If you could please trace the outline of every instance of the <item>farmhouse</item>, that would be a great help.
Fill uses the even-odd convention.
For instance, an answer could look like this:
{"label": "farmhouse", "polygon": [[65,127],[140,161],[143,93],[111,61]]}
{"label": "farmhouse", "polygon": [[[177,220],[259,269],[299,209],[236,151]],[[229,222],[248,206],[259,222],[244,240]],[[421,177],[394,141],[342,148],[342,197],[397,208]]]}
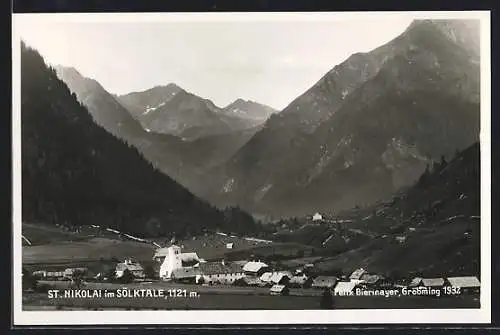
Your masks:
{"label": "farmhouse", "polygon": [[343,296],[344,295],[348,295],[352,294],[353,291],[357,284],[354,282],[351,281],[347,282],[338,282],[334,290],[334,294],[337,295]]}
{"label": "farmhouse", "polygon": [[37,270],[32,273],[33,276],[43,278],[47,276],[47,271],[43,270]]}
{"label": "farmhouse", "polygon": [[178,268],[173,270],[169,278],[176,281],[188,283],[194,283],[196,282],[196,278],[198,277],[200,273],[198,269],[194,267],[187,267],[185,268]]}
{"label": "farmhouse", "polygon": [[163,259],[162,264],[160,268],[160,278],[171,278],[173,271],[177,269],[188,268],[200,262],[199,256],[195,253],[182,253],[181,248],[175,245],[169,246],[171,247],[158,249],[154,257],[156,259]]}
{"label": "farmhouse", "polygon": [[63,273],[62,277],[68,278],[72,278],[73,277],[75,273],[79,273],[86,274],[87,272],[87,268],[66,268]]}
{"label": "farmhouse", "polygon": [[305,288],[306,287],[310,287],[312,284],[312,279],[304,274],[302,275],[293,276],[289,281],[289,286],[292,287],[301,287]]}
{"label": "farmhouse", "polygon": [[261,287],[265,286],[266,283],[263,283],[259,278],[255,277],[244,277],[240,279],[239,278],[236,282],[235,280],[235,284],[237,283],[241,286],[248,286]]}
{"label": "farmhouse", "polygon": [[374,286],[378,284],[381,280],[382,279],[381,276],[375,274],[371,274],[365,273],[360,278],[361,281],[364,286]]}
{"label": "farmhouse", "polygon": [[333,288],[337,282],[337,278],[332,276],[318,276],[313,280],[312,285],[313,288]]}
{"label": "farmhouse", "polygon": [[477,277],[473,276],[466,276],[464,277],[451,277],[447,278],[447,279],[449,283],[452,287],[459,287],[461,290],[461,292],[473,292],[478,293],[480,288],[480,282]]}
{"label": "farmhouse", "polygon": [[40,270],[42,271],[37,271],[33,272],[33,275],[36,276],[43,278],[52,279],[56,279],[63,278],[64,276],[64,272],[62,271],[52,271]]}
{"label": "farmhouse", "polygon": [[408,287],[412,288],[410,287],[417,287],[422,285],[422,279],[424,279],[420,277],[416,277],[412,279],[408,286]]}
{"label": "farmhouse", "polygon": [[312,221],[321,221],[323,218],[321,214],[319,213],[315,213],[312,217]]}
{"label": "farmhouse", "polygon": [[144,270],[142,266],[139,263],[131,261],[130,259],[125,259],[123,263],[119,263],[116,265],[115,274],[116,272],[116,277],[119,278],[123,276],[125,270],[126,270],[130,271],[133,276],[137,278],[145,278]]}
{"label": "farmhouse", "polygon": [[198,266],[198,270],[199,274],[196,280],[198,282],[210,283],[233,284],[237,280],[245,277],[245,273],[240,265],[233,263],[226,263],[223,261],[221,262],[214,262],[200,263]]}
{"label": "farmhouse", "polygon": [[280,271],[278,272],[265,272],[260,278],[261,281],[265,283],[280,284],[287,284],[290,279],[292,276],[291,272],[285,271]]}
{"label": "farmhouse", "polygon": [[268,265],[262,262],[258,261],[251,261],[246,263],[243,267],[243,270],[247,276],[255,276],[259,277],[269,269]]}
{"label": "farmhouse", "polygon": [[406,240],[406,236],[397,236],[396,235],[395,240],[400,243],[404,243]]}
{"label": "farmhouse", "polygon": [[270,294],[273,295],[288,295],[289,293],[289,288],[284,285],[273,285],[270,289]]}
{"label": "farmhouse", "polygon": [[423,278],[421,281],[421,285],[427,287],[440,287],[444,286],[445,282],[446,281],[442,278]]}
{"label": "farmhouse", "polygon": [[362,282],[361,278],[366,272],[367,271],[362,268],[359,268],[352,273],[349,278],[351,282],[352,281],[358,283]]}

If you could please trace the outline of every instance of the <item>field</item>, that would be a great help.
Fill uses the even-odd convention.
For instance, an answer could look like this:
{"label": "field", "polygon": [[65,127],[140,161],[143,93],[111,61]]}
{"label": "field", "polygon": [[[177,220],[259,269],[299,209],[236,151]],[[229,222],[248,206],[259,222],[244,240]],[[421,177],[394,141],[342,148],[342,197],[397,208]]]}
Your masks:
{"label": "field", "polygon": [[[44,225],[23,224],[23,235],[31,241],[33,245],[24,245],[22,251],[23,265],[30,269],[51,268],[61,268],[71,266],[86,266],[115,259],[121,261],[126,258],[131,258],[142,263],[151,262],[156,248],[153,244],[121,239],[115,234],[106,233],[92,234],[92,231],[82,231],[78,233],[65,232],[59,227]],[[217,260],[225,257],[234,260],[246,259],[250,257],[291,258],[299,252],[305,253],[312,248],[295,243],[282,243],[255,241],[240,237],[213,233],[184,240],[176,241],[177,245],[181,246],[184,252],[196,252],[198,256],[207,260]],[[164,241],[157,241],[161,245],[169,245]],[[232,249],[227,248],[227,243],[232,243]]]}

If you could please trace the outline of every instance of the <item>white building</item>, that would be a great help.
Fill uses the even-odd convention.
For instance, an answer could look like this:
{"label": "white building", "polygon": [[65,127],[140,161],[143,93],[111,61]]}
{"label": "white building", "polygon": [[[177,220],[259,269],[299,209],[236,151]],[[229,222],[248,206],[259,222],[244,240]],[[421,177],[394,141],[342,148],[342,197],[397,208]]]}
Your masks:
{"label": "white building", "polygon": [[459,287],[461,291],[461,293],[470,292],[475,292],[479,293],[481,284],[478,278],[474,276],[466,276],[462,277],[451,277],[447,278],[449,285],[453,287]]}
{"label": "white building", "polygon": [[125,270],[128,270],[134,277],[139,278],[144,278],[145,276],[143,268],[139,263],[131,261],[130,259],[126,259],[123,263],[118,263],[116,266],[115,273],[117,278],[119,278],[123,276]]}
{"label": "white building", "polygon": [[360,278],[366,273],[367,273],[365,269],[361,268],[359,268],[352,273],[349,278],[351,282],[358,284],[364,281]]}
{"label": "white building", "polygon": [[431,288],[436,287],[440,287],[444,286],[445,282],[446,281],[442,278],[422,278],[421,283],[422,286]]}
{"label": "white building", "polygon": [[319,213],[315,213],[312,218],[313,221],[319,221],[323,219],[322,215]]}
{"label": "white building", "polygon": [[173,245],[167,248],[162,248],[155,253],[155,258],[160,257],[164,255],[162,264],[160,268],[159,276],[163,279],[167,278],[168,279],[172,278],[172,274],[175,270],[185,268],[189,268],[192,266],[187,266],[182,263],[199,263],[200,259],[196,253],[182,253],[181,248],[175,245]]}
{"label": "white building", "polygon": [[349,293],[353,291],[357,284],[354,282],[351,281],[347,282],[338,282],[336,286],[335,285],[334,294],[337,295],[341,295],[341,296],[345,295],[349,295]]}
{"label": "white building", "polygon": [[262,262],[258,261],[251,261],[246,263],[243,267],[243,271],[248,275],[253,276],[260,276],[269,269],[268,265]]}
{"label": "white building", "polygon": [[293,276],[291,272],[287,271],[279,271],[275,272],[264,272],[260,278],[261,281],[265,283],[280,284],[288,283],[288,282]]}
{"label": "white building", "polygon": [[241,266],[235,263],[227,263],[223,261],[221,262],[214,262],[200,263],[198,267],[199,274],[196,279],[196,282],[200,282],[200,279],[203,283],[216,284],[233,284],[237,279],[245,278],[245,274]]}
{"label": "white building", "polygon": [[270,294],[273,295],[288,295],[289,293],[289,288],[284,285],[273,285],[270,290]]}
{"label": "white building", "polygon": [[465,276],[461,277],[451,277],[447,278],[447,279],[451,286],[455,287],[466,288],[477,288],[481,286],[480,282],[478,278],[474,276]]}

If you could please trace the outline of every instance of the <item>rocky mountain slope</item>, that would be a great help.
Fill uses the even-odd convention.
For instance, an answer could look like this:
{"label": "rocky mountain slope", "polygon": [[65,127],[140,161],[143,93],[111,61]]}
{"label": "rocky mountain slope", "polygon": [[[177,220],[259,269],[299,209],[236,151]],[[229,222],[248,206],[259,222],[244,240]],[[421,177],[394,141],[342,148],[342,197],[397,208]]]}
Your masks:
{"label": "rocky mountain slope", "polygon": [[368,53],[354,55],[328,72],[322,79],[278,114],[272,115],[261,130],[237,152],[227,164],[219,169],[206,197],[222,204],[238,203],[249,210],[284,215],[300,215],[318,210],[332,212],[356,206],[364,206],[390,195],[402,187],[411,185],[425,169],[427,163],[440,159],[441,155],[451,156],[479,139],[479,74],[478,21],[453,21],[417,20],[412,23],[405,32],[390,42]]}
{"label": "rocky mountain slope", "polygon": [[96,224],[140,236],[157,236],[200,232],[204,229],[214,229],[221,226],[230,229],[238,226],[241,220],[235,222],[228,216],[198,198],[167,176],[156,170],[134,149],[95,124],[89,111],[79,103],[64,82],[59,79],[54,69],[47,67],[38,52],[22,44],[21,59],[22,171],[23,221],[34,223],[48,223],[75,226]]}
{"label": "rocky mountain slope", "polygon": [[128,141],[132,138],[141,137],[144,132],[141,126],[120,103],[101,86],[96,80],[84,77],[75,68],[60,66],[56,66],[55,69],[58,76],[69,88],[71,92],[75,92],[79,102],[87,107],[93,118],[96,123],[104,128],[114,135],[119,137]]}
{"label": "rocky mountain slope", "polygon": [[[185,141],[178,137],[170,134],[162,134],[144,130],[138,120],[146,107],[166,100],[166,96],[172,96],[183,90],[174,84],[161,87],[156,87],[145,92],[133,93],[120,97],[120,103],[95,80],[83,76],[75,69],[70,67],[56,66],[57,76],[64,81],[81,103],[87,107],[96,123],[102,126],[109,132],[137,148],[153,166],[172,177],[194,192],[201,188],[206,170],[223,163],[229,158],[259,130],[259,126],[215,135],[210,135],[190,141]],[[123,105],[127,106],[127,110]]]}
{"label": "rocky mountain slope", "polygon": [[264,122],[273,114],[278,112],[270,107],[250,100],[246,100],[239,98],[227,106],[222,109],[224,113],[229,116],[235,115],[241,118],[252,120],[259,122]]}
{"label": "rocky mountain slope", "polygon": [[157,86],[145,91],[128,93],[123,95],[115,95],[115,98],[131,113],[133,117],[140,121],[142,116],[149,111],[156,108],[165,102],[169,101],[171,99],[182,90],[180,87],[175,84],[171,83],[164,86]]}
{"label": "rocky mountain slope", "polygon": [[480,267],[480,235],[481,231],[480,208],[480,152],[479,143],[475,143],[455,156],[452,160],[437,163],[422,174],[415,185],[396,195],[389,201],[381,202],[367,208],[349,210],[338,214],[336,220],[347,222],[333,225],[329,219],[317,225],[308,224],[291,234],[280,236],[281,240],[305,243],[323,248],[322,256],[327,256],[317,263],[317,267],[322,270],[342,269],[346,274],[359,267],[388,275],[405,274],[436,276],[459,274],[479,275]]}
{"label": "rocky mountain slope", "polygon": [[241,100],[236,101],[225,109],[218,108],[212,101],[197,96],[173,84],[162,87],[156,87],[143,92],[136,92],[117,97],[120,101],[141,124],[146,131],[177,136],[186,141],[191,141],[213,135],[222,135],[253,128],[263,123],[268,115],[272,110],[266,106]]}

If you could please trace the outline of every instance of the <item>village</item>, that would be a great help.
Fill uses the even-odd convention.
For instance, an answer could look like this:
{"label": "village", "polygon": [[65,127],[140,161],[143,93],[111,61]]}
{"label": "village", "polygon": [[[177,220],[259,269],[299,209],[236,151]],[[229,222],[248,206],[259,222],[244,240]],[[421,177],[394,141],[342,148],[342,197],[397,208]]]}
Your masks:
{"label": "village", "polygon": [[[392,302],[413,298],[429,300],[429,296],[439,297],[452,307],[457,304],[449,299],[461,297],[466,303],[465,308],[479,303],[480,280],[475,276],[446,276],[417,276],[413,273],[406,276],[402,274],[396,277],[370,270],[361,266],[350,271],[326,271],[320,267],[321,256],[313,255],[313,249],[299,250],[300,245],[282,243],[252,237],[236,236],[229,233],[217,232],[181,241],[172,238],[164,248],[156,241],[145,240],[108,228],[93,225],[85,231],[78,229],[73,234],[80,235],[90,233],[91,240],[107,241],[112,261],[94,261],[98,266],[92,266],[89,258],[86,263],[68,261],[66,268],[52,266],[48,263],[39,263],[23,269],[23,289],[26,294],[37,293],[42,302],[46,297],[39,296],[52,289],[105,289],[109,291],[116,291],[124,288],[184,290],[197,297],[209,295],[210,299],[233,299],[246,308],[250,298],[257,308],[285,309],[336,308],[334,301],[320,304],[321,297],[329,296],[334,298],[349,299],[356,297],[367,300],[375,296],[385,300],[382,305],[389,309]],[[151,254],[135,255],[132,250],[116,254],[116,247],[127,243],[138,246],[151,245]],[[330,226],[339,227],[339,219],[334,222],[318,212],[309,217],[308,226]],[[62,246],[74,248],[79,242],[63,242]],[[209,308],[202,303],[188,308]],[[230,310],[235,302],[227,300],[226,304]],[[53,244],[40,247],[60,249]],[[143,299],[145,306],[140,309],[148,308],[147,299]],[[262,300],[264,296],[275,297],[270,300]],[[106,302],[96,302],[99,309]],[[27,243],[28,248],[35,248]],[[179,308],[175,305],[168,308]],[[359,301],[353,306],[358,307]]]}
{"label": "village", "polygon": [[[247,288],[243,292],[250,294],[276,296],[288,296],[292,295],[319,297],[326,292],[332,296],[357,296],[380,295],[386,298],[400,297],[401,293],[417,295],[479,295],[480,282],[476,276],[433,278],[408,278],[395,281],[378,274],[369,272],[362,268],[357,269],[349,275],[337,276],[315,275],[314,264],[310,263],[296,268],[279,268],[271,266],[259,260],[228,261],[224,259],[217,261],[206,261],[198,256],[196,252],[184,252],[180,246],[174,244],[170,246],[157,249],[152,257],[155,266],[144,266],[138,262],[128,258],[120,262],[107,274],[98,273],[93,276],[86,267],[67,268],[62,271],[39,270],[32,272],[31,276],[51,287],[60,287],[56,284],[66,283],[68,288],[80,289],[88,287],[97,288],[112,282],[114,290],[133,284],[145,285],[178,285],[174,287],[187,287],[195,291],[210,292],[210,288],[216,289],[217,294],[235,294],[234,287]],[[398,293],[387,294],[391,290]],[[226,248],[233,248],[229,243]]]}

